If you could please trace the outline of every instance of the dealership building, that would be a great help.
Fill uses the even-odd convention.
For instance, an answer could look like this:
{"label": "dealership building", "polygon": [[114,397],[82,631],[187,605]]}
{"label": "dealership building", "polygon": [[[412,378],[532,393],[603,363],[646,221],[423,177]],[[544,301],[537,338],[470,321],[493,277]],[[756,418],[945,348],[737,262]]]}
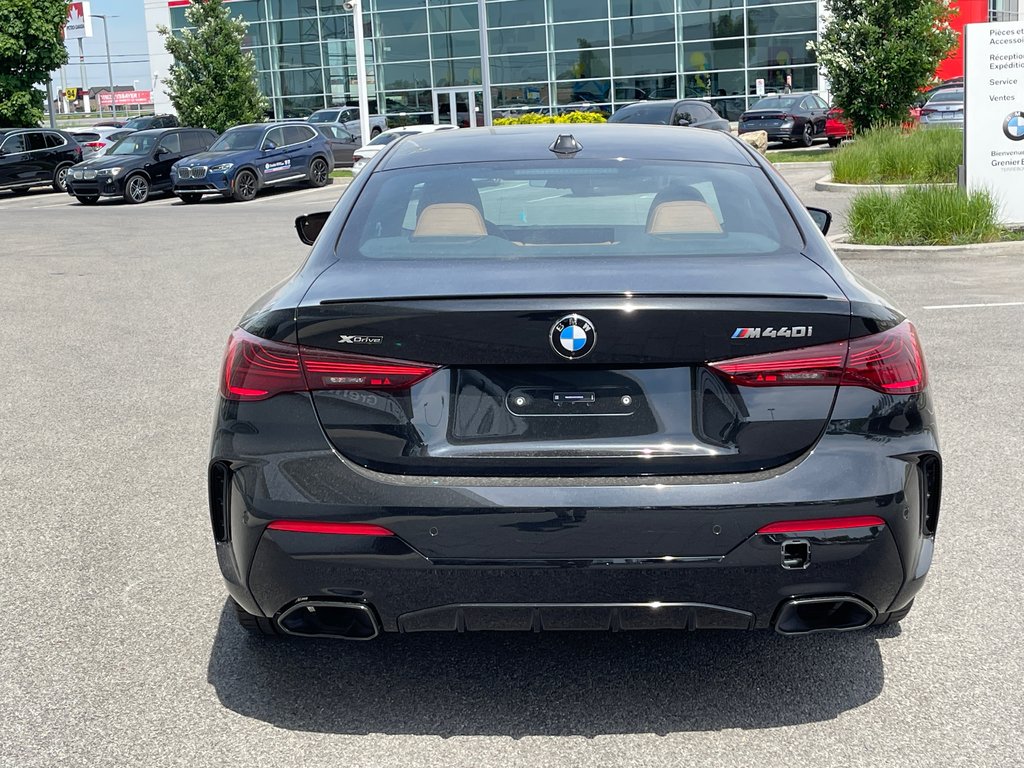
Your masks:
{"label": "dealership building", "polygon": [[[813,90],[828,98],[828,85],[807,45],[818,38],[824,5],[816,0],[367,0],[362,0],[370,103],[383,115],[417,121],[448,120],[454,104],[457,115],[483,105],[480,19],[483,10],[493,109],[546,108],[556,110],[591,104],[614,107],[641,99],[688,97],[711,99],[732,120],[760,93]],[[232,13],[250,22],[244,45],[255,57],[261,85],[276,118],[305,115],[314,109],[356,102],[356,71],[352,12],[345,10],[343,0],[227,0]],[[171,109],[160,80],[171,64],[156,26],[183,29],[188,0],[144,0],[157,112]],[[953,26],[980,21],[1017,19],[1017,0],[953,0],[959,11]],[[962,74],[962,54],[958,50],[938,71],[944,79]]]}

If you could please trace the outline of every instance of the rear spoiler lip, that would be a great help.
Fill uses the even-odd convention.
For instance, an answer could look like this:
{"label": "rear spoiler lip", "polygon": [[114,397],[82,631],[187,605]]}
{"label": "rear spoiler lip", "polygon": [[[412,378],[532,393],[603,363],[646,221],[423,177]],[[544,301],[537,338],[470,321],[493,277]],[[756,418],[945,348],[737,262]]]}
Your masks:
{"label": "rear spoiler lip", "polygon": [[751,292],[726,293],[720,292],[674,293],[602,292],[579,292],[570,294],[546,293],[518,294],[506,293],[484,294],[480,293],[470,294],[406,295],[326,299],[320,301],[318,305],[323,306],[363,303],[414,302],[480,300],[534,300],[631,299],[744,299],[769,298],[790,299],[834,300],[846,301],[845,297],[830,296],[818,293],[805,293],[787,292],[783,293]]}

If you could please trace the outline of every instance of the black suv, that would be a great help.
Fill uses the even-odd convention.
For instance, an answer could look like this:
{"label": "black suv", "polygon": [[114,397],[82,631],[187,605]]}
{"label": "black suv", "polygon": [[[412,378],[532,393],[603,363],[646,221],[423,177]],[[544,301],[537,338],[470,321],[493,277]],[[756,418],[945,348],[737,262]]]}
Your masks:
{"label": "black suv", "polygon": [[137,131],[125,137],[104,154],[74,166],[67,179],[67,192],[84,204],[94,204],[103,196],[122,196],[127,203],[144,203],[153,192],[171,191],[171,166],[182,158],[206,151],[217,138],[217,134],[211,130],[191,128],[173,128]]}
{"label": "black suv", "polygon": [[51,185],[57,191],[65,191],[67,171],[76,163],[82,162],[83,149],[73,137],[63,131],[34,128],[0,128],[0,189],[8,189],[21,193],[35,186]]}
{"label": "black suv", "polygon": [[178,127],[179,123],[177,119],[174,115],[166,114],[164,115],[156,115],[135,117],[126,122],[123,127],[126,129],[138,131],[161,128],[169,128]]}

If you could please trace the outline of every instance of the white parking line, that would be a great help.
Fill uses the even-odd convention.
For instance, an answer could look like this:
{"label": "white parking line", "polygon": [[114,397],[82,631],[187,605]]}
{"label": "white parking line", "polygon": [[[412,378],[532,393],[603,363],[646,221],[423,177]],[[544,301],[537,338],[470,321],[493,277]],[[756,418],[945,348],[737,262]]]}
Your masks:
{"label": "white parking line", "polygon": [[1024,301],[1016,302],[1001,302],[979,303],[964,304],[944,305],[932,305],[924,306],[923,309],[932,310],[957,309],[983,308],[990,307],[1007,307],[1024,306]]}
{"label": "white parking line", "polygon": [[58,208],[65,207],[78,203],[74,200],[69,199],[58,203],[52,203],[48,205],[39,205],[31,206],[30,209],[35,210],[53,208]]}

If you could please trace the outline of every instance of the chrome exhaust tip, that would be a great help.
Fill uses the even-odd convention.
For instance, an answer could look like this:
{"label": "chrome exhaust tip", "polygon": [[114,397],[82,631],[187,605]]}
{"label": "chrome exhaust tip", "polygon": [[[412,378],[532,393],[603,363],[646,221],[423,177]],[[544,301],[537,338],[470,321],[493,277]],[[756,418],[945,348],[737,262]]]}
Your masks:
{"label": "chrome exhaust tip", "polygon": [[877,616],[877,611],[867,602],[858,598],[849,596],[818,596],[793,598],[783,602],[778,611],[773,625],[777,632],[784,635],[799,635],[827,631],[850,631],[864,628],[872,624]]}
{"label": "chrome exhaust tip", "polygon": [[310,600],[300,600],[281,613],[276,620],[277,625],[281,632],[287,635],[312,638],[333,638],[351,640],[373,640],[381,631],[375,615],[371,608],[366,604]]}

